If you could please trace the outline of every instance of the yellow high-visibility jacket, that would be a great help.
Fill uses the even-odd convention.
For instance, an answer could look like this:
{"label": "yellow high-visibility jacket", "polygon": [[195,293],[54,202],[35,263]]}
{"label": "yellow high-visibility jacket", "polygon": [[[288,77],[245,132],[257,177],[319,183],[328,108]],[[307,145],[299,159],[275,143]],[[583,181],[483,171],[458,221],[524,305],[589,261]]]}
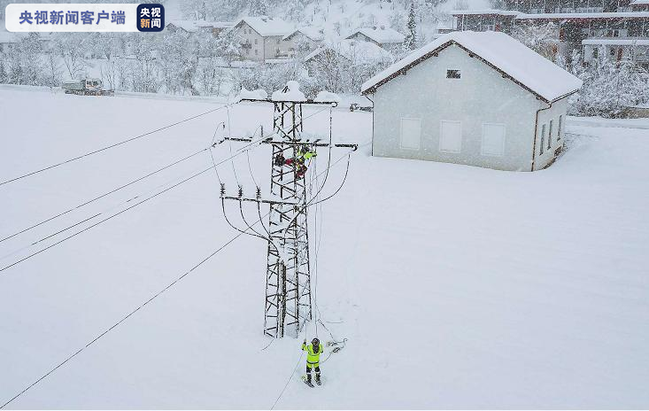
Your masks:
{"label": "yellow high-visibility jacket", "polygon": [[307,362],[310,363],[319,363],[319,358],[321,353],[322,354],[324,350],[322,344],[319,344],[318,348],[318,352],[314,352],[314,348],[312,344],[309,344],[303,343],[302,348],[302,350],[307,352]]}

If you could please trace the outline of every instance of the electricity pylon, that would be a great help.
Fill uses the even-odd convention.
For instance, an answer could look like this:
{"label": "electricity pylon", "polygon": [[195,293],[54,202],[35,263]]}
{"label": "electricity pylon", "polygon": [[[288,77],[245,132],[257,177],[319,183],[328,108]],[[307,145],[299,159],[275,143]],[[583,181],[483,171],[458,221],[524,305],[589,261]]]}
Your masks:
{"label": "electricity pylon", "polygon": [[[307,198],[308,193],[304,167],[299,158],[299,152],[305,145],[312,151],[320,147],[333,147],[357,149],[357,144],[336,144],[320,142],[310,142],[302,140],[303,122],[303,106],[316,104],[334,107],[337,103],[333,101],[309,101],[299,98],[291,100],[292,94],[287,86],[282,92],[287,96],[276,99],[242,99],[242,101],[260,101],[272,103],[274,107],[273,124],[273,133],[267,138],[262,138],[260,143],[272,146],[270,194],[269,198],[262,198],[261,189],[257,186],[255,198],[245,197],[241,185],[236,196],[226,196],[225,185],[220,186],[223,211],[227,222],[236,230],[267,240],[267,253],[264,334],[276,338],[282,338],[289,330],[296,338],[304,323],[312,319],[312,308],[308,219],[307,210],[312,199]],[[259,220],[262,219],[261,205],[269,204],[268,222],[267,227],[261,220],[262,230],[255,230],[248,224],[243,211],[243,202],[256,202]],[[225,207],[225,200],[239,201],[241,217],[248,230],[236,226],[228,219]],[[252,138],[234,138],[230,136],[224,140],[254,143]]]}

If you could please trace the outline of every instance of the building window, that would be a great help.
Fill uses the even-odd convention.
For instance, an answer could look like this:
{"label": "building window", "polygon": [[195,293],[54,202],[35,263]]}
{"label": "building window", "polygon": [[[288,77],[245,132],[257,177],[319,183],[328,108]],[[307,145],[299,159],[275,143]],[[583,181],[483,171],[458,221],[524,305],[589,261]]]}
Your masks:
{"label": "building window", "polygon": [[461,122],[457,121],[449,121],[441,120],[440,131],[439,152],[460,153],[462,144],[462,129]]}
{"label": "building window", "polygon": [[402,149],[415,150],[419,150],[421,141],[421,119],[417,118],[401,118],[400,142],[400,146]]}
{"label": "building window", "polygon": [[447,73],[446,77],[450,79],[461,79],[461,71],[459,70],[453,70],[449,69],[448,71],[447,69]]}
{"label": "building window", "polygon": [[599,49],[600,48],[596,47],[594,48],[593,48],[592,52],[592,56],[595,60],[596,59],[599,57]]}
{"label": "building window", "polygon": [[255,55],[258,55],[258,49],[253,50],[255,51]]}
{"label": "building window", "polygon": [[541,156],[544,152],[545,141],[546,131],[546,124],[542,125],[541,139],[540,148],[540,154]]}
{"label": "building window", "polygon": [[548,143],[547,149],[550,150],[551,148],[552,137],[553,129],[553,120],[551,120],[549,126]]}
{"label": "building window", "polygon": [[255,45],[258,44],[258,39],[256,38],[255,37],[254,42]]}
{"label": "building window", "polygon": [[557,133],[557,141],[559,141],[561,140],[563,121],[563,115],[560,115],[559,117]]}
{"label": "building window", "polygon": [[482,128],[482,133],[481,154],[485,156],[502,157],[504,154],[505,140],[506,126],[502,124],[483,123]]}

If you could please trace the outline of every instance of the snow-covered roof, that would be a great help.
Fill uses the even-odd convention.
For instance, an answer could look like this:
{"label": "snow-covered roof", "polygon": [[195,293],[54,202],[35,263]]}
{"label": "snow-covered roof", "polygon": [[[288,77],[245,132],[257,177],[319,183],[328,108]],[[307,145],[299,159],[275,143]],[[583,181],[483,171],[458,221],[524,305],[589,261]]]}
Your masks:
{"label": "snow-covered roof", "polygon": [[494,9],[483,9],[481,10],[454,10],[449,14],[456,15],[492,15],[513,16],[517,16],[521,13],[517,11],[513,11]]}
{"label": "snow-covered roof", "polygon": [[305,57],[305,61],[308,61],[315,57],[326,50],[331,50],[338,53],[349,60],[358,63],[366,63],[387,62],[392,59],[392,55],[384,49],[372,43],[363,41],[359,41],[351,39],[345,39],[338,43],[320,47],[315,50]]}
{"label": "snow-covered roof", "polygon": [[172,25],[176,27],[180,28],[188,32],[195,32],[198,30],[199,26],[198,27],[198,22],[193,20],[175,20],[173,21],[169,21],[167,25]]}
{"label": "snow-covered roof", "polygon": [[631,5],[649,5],[649,0],[635,0],[631,2]]}
{"label": "snow-covered roof", "polygon": [[198,31],[199,29],[212,28],[228,28],[233,27],[234,23],[232,22],[219,22],[215,21],[195,20],[173,20],[168,22],[167,26],[171,24],[172,25],[179,28],[192,33]]}
{"label": "snow-covered roof", "polygon": [[582,81],[503,32],[481,32],[464,31],[450,33],[413,52],[405,58],[392,65],[363,84],[362,93],[372,92],[377,88],[403,72],[429,58],[434,54],[451,45],[456,44],[472,53],[522,86],[546,101],[552,101],[581,89]]}
{"label": "snow-covered roof", "polygon": [[234,22],[220,21],[197,21],[197,26],[203,28],[230,28],[234,26]]}
{"label": "snow-covered roof", "polygon": [[243,17],[234,25],[237,26],[245,22],[248,25],[262,36],[284,36],[290,33],[294,30],[293,26],[286,22],[280,19],[264,16],[258,17]]}
{"label": "snow-covered roof", "polygon": [[626,45],[635,46],[633,45],[642,46],[649,46],[649,38],[591,38],[582,41],[582,45],[618,45],[622,46]]}
{"label": "snow-covered roof", "polygon": [[313,27],[304,27],[297,29],[288,34],[283,37],[283,40],[287,40],[299,33],[302,33],[303,35],[316,42],[324,40],[324,35],[323,30]]}
{"label": "snow-covered roof", "polygon": [[300,91],[300,87],[298,81],[288,81],[285,87],[272,93],[271,99],[274,101],[294,101],[298,102],[307,101],[305,95]]}
{"label": "snow-covered roof", "polygon": [[345,38],[349,39],[359,33],[362,34],[376,42],[380,44],[386,44],[401,43],[405,40],[405,36],[395,30],[384,26],[379,27],[369,28],[362,28],[355,31]]}
{"label": "snow-covered roof", "polygon": [[[489,9],[485,10],[457,10],[452,12],[453,16],[468,15],[491,15],[512,16],[519,20],[561,19],[599,19],[622,18],[649,18],[649,12],[602,12],[576,13],[543,13],[529,14],[516,11],[508,11],[502,10]],[[649,1],[649,0],[637,0],[640,1]]]}
{"label": "snow-covered roof", "polygon": [[622,18],[643,18],[641,17],[649,18],[649,12],[596,12],[592,13],[549,13],[529,14],[521,13],[515,18],[518,20],[527,20],[550,19],[599,19]]}

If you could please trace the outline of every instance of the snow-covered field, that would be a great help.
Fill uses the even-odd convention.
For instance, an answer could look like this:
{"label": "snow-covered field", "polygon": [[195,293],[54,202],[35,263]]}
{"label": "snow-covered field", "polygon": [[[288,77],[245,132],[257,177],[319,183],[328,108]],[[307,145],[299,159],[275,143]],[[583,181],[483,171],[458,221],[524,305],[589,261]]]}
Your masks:
{"label": "snow-covered field", "polygon": [[[534,173],[512,173],[439,163],[374,158],[370,156],[371,114],[338,110],[334,112],[334,139],[361,142],[362,146],[352,157],[348,180],[340,193],[317,210],[318,246],[317,301],[322,320],[337,339],[348,338],[346,347],[323,364],[324,386],[313,390],[301,383],[300,340],[286,338],[270,344],[262,334],[266,246],[261,240],[243,236],[10,404],[7,408],[271,408],[286,385],[276,408],[649,408],[649,353],[649,121],[570,120],[571,148],[552,168]],[[6,402],[237,234],[223,221],[216,174],[209,172],[0,273],[0,403]],[[217,107],[217,102],[83,97],[0,88],[0,181],[31,171]],[[218,123],[229,119],[225,109],[195,120],[35,176],[0,186],[0,239],[208,146]],[[177,182],[212,163],[206,152],[190,160],[0,244],[0,269]],[[270,129],[271,107],[243,103],[231,109],[232,134],[252,133],[260,122]],[[268,147],[249,153],[254,177],[267,191]],[[328,115],[309,108],[306,130],[327,135]],[[250,195],[254,194],[246,154],[236,158],[237,176]],[[335,190],[345,171],[345,159],[333,167],[328,190]],[[231,162],[218,167],[231,193],[236,186]],[[30,247],[31,243],[99,213],[97,217]],[[230,146],[222,143],[215,153],[218,160],[229,156]],[[321,152],[316,165],[320,173],[326,167],[326,154]],[[316,331],[323,341],[332,339],[321,325]],[[335,151],[334,160],[346,154]]]}

